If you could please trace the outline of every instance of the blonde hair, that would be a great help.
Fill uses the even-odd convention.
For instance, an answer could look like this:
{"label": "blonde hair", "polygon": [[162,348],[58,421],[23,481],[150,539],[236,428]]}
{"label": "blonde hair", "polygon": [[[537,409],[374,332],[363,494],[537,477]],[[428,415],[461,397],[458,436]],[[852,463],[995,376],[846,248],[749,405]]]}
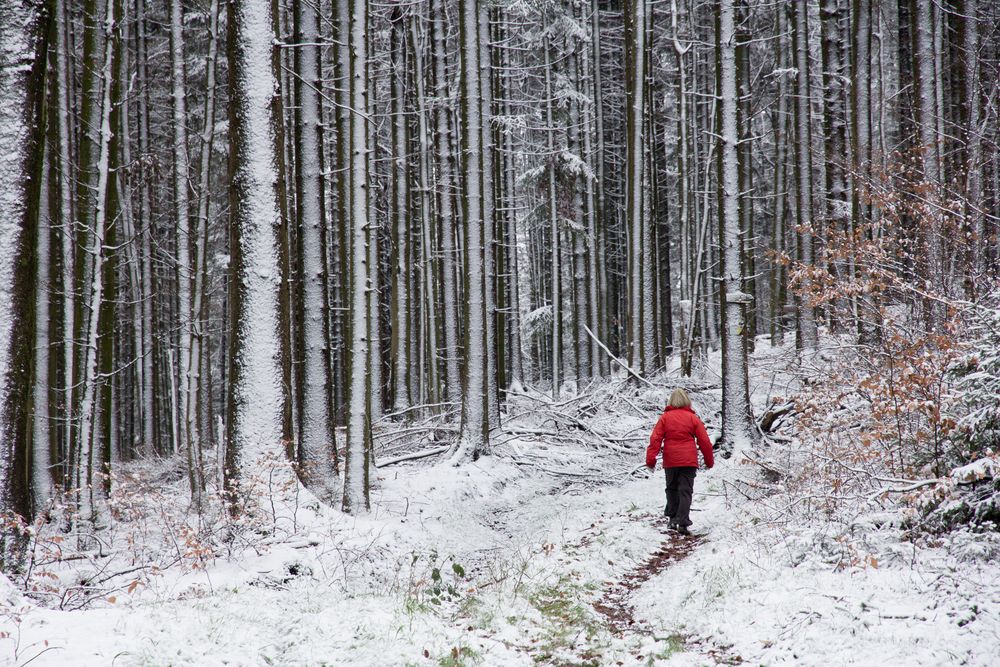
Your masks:
{"label": "blonde hair", "polygon": [[669,404],[670,407],[678,408],[691,407],[691,401],[688,395],[684,389],[678,388],[671,393]]}

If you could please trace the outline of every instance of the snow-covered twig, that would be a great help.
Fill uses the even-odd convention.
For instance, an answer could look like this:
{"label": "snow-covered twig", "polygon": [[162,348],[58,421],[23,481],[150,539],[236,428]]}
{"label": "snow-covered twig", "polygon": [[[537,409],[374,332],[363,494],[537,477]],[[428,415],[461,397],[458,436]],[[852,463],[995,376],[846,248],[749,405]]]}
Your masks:
{"label": "snow-covered twig", "polygon": [[390,458],[382,461],[375,461],[375,468],[381,468],[407,461],[415,460],[428,457],[445,452],[449,449],[450,445],[446,445],[424,450],[423,450]]}

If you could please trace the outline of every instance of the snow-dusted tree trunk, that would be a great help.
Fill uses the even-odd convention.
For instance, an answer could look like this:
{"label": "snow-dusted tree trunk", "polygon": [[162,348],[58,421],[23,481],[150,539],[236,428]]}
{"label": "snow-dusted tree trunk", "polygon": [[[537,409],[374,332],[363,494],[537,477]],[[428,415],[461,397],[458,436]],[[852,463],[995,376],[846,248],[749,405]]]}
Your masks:
{"label": "snow-dusted tree trunk", "polygon": [[647,371],[647,356],[654,357],[654,350],[646,349],[653,313],[643,311],[647,303],[648,273],[653,268],[646,265],[649,222],[646,218],[644,187],[645,116],[646,112],[647,0],[627,0],[625,62],[626,91],[626,146],[625,211],[628,240],[629,293],[628,306],[630,361],[632,368],[639,372]]}
{"label": "snow-dusted tree trunk", "polygon": [[[504,130],[501,134],[502,148],[501,152],[503,201],[502,208],[505,248],[504,252],[507,294],[507,327],[505,332],[508,336],[509,374],[507,378],[507,387],[520,391],[524,380],[520,308],[520,296],[517,230],[517,214],[515,210],[515,175],[514,148],[512,132]],[[497,75],[500,108],[505,119],[512,114],[510,71],[511,67],[510,48],[499,46],[501,65]],[[500,37],[497,41],[501,43],[508,39],[509,29],[505,10],[501,8],[498,30]]]}
{"label": "snow-dusted tree trunk", "polygon": [[[588,297],[593,281],[589,278],[597,276],[589,270],[586,241],[588,234],[587,217],[584,211],[584,197],[592,192],[591,181],[583,168],[586,158],[581,134],[589,128],[584,122],[578,98],[574,96],[569,99],[569,151],[579,159],[578,171],[573,177],[573,207],[574,223],[578,226],[571,230],[573,246],[574,313],[573,322],[573,334],[576,362],[576,380],[579,391],[590,381],[592,368],[590,357],[592,340],[586,333],[584,327],[589,320]],[[578,83],[581,79],[581,57],[578,46],[574,41],[570,58],[570,75],[573,82]]]}
{"label": "snow-dusted tree trunk", "polygon": [[232,0],[228,21],[228,51],[230,86],[230,204],[231,208],[230,317],[232,332],[229,342],[229,358],[227,404],[227,441],[225,476],[226,487],[233,501],[238,500],[239,484],[254,462],[265,456],[283,457],[282,432],[283,408],[280,361],[283,342],[278,335],[278,308],[279,270],[276,232],[281,223],[277,162],[277,124],[281,122],[276,113],[277,84],[272,63],[272,46],[275,39],[271,0]]}
{"label": "snow-dusted tree trunk", "polygon": [[[375,124],[371,120],[374,114],[376,93],[374,69],[378,64],[374,59],[368,57],[366,69],[367,95],[365,113],[368,151],[367,156],[368,183],[367,198],[369,230],[367,252],[367,265],[369,280],[368,298],[369,336],[370,342],[368,376],[369,423],[378,421],[384,413],[384,360],[382,344],[381,323],[383,295],[382,280],[383,275],[381,246],[383,241],[383,222],[376,205],[376,198],[371,192],[370,188],[376,173],[375,164],[378,141]],[[370,31],[370,26],[366,26],[366,31]]]}
{"label": "snow-dusted tree trunk", "polygon": [[491,33],[490,9],[486,3],[481,3],[478,8],[477,23],[478,30],[479,72],[480,140],[481,208],[482,214],[483,280],[485,367],[484,387],[488,426],[491,430],[500,426],[500,411],[497,384],[497,366],[498,362],[496,320],[496,278],[495,231],[494,164],[496,157],[491,124],[493,96]]}
{"label": "snow-dusted tree trunk", "polygon": [[[851,48],[852,69],[851,104],[851,167],[856,172],[855,187],[851,188],[851,212],[849,230],[851,234],[851,252],[847,260],[849,277],[856,278],[857,261],[855,243],[855,233],[871,216],[870,205],[864,191],[871,186],[872,175],[871,70],[871,0],[852,0],[852,33]],[[865,338],[871,330],[869,319],[874,316],[871,308],[865,308],[862,314],[858,309],[857,298],[852,296],[853,310],[859,335]]]}
{"label": "snow-dusted tree trunk", "polygon": [[[824,0],[820,7],[823,98],[823,119],[825,150],[825,215],[827,228],[837,233],[849,232],[852,212],[852,204],[849,198],[850,173],[847,169],[848,157],[847,75],[845,57],[846,6],[842,0]],[[855,85],[868,86],[868,80],[857,80]]]}
{"label": "snow-dusted tree trunk", "polygon": [[978,276],[983,267],[984,223],[982,150],[983,136],[980,126],[981,113],[980,107],[979,36],[978,0],[964,0],[961,6],[962,17],[960,27],[962,58],[962,94],[961,98],[962,120],[965,147],[964,156],[965,199],[964,204],[967,228],[971,235],[969,246],[967,271],[972,276]]}
{"label": "snow-dusted tree trunk", "polygon": [[152,202],[150,176],[145,165],[149,149],[149,114],[148,107],[146,29],[144,8],[146,0],[136,0],[136,71],[139,90],[138,99],[138,143],[141,156],[139,175],[141,180],[137,243],[141,266],[142,302],[142,320],[143,324],[141,337],[142,361],[142,378],[141,394],[143,433],[140,451],[146,457],[154,452],[156,414],[154,408],[154,390],[153,295],[152,240]]}
{"label": "snow-dusted tree trunk", "polygon": [[393,248],[391,302],[392,330],[391,347],[393,394],[393,411],[405,410],[411,404],[409,375],[411,346],[410,313],[411,260],[409,239],[410,229],[408,134],[408,123],[404,111],[405,84],[407,77],[407,34],[401,9],[394,8],[391,15],[390,54],[392,65],[389,75],[391,79],[392,139],[392,174],[391,187]]}
{"label": "snow-dusted tree trunk", "polygon": [[349,0],[350,15],[347,47],[350,55],[348,74],[349,108],[348,126],[350,141],[348,176],[350,247],[350,341],[348,353],[348,400],[343,507],[345,512],[357,514],[368,512],[369,504],[370,429],[370,365],[381,361],[371,358],[371,337],[378,333],[369,331],[369,291],[377,286],[368,284],[369,275],[366,263],[370,257],[369,248],[373,236],[368,205],[369,188],[368,155],[370,148],[368,144],[367,28],[368,0]]}
{"label": "snow-dusted tree trunk", "polygon": [[[82,390],[77,448],[78,454],[75,486],[79,491],[78,514],[84,522],[95,521],[94,488],[100,468],[101,453],[98,449],[100,430],[96,393],[98,380],[99,344],[99,328],[104,295],[104,275],[107,191],[109,175],[109,146],[111,139],[111,82],[113,58],[113,41],[109,36],[104,39],[103,65],[98,75],[100,98],[98,115],[99,123],[96,134],[94,163],[86,168],[97,175],[93,213],[90,218],[93,224],[90,234],[91,244],[89,250],[91,265],[89,284],[84,287],[89,293],[90,312],[85,333],[82,371],[80,379]],[[115,2],[108,0],[104,25],[113,26]]]}
{"label": "snow-dusted tree trunk", "polygon": [[172,159],[173,212],[176,235],[179,342],[179,409],[182,421],[177,446],[186,452],[190,469],[194,467],[194,448],[199,439],[196,405],[197,367],[193,366],[192,347],[194,336],[191,291],[192,271],[190,250],[191,242],[189,195],[190,162],[188,153],[185,63],[182,0],[170,0],[170,29],[172,128],[173,134]]}
{"label": "snow-dusted tree trunk", "polygon": [[461,353],[458,332],[458,294],[456,261],[458,253],[456,238],[455,219],[452,202],[454,184],[451,162],[453,153],[451,129],[449,119],[450,110],[446,62],[445,8],[443,0],[432,0],[435,88],[435,120],[437,140],[437,161],[438,179],[437,183],[438,209],[441,233],[441,259],[444,343],[446,396],[449,402],[458,403],[461,399],[461,382],[460,367]]}
{"label": "snow-dusted tree trunk", "polygon": [[424,54],[422,44],[418,37],[417,18],[413,16],[410,27],[411,43],[413,55],[418,139],[419,143],[419,186],[415,195],[419,198],[421,250],[419,263],[421,294],[421,347],[423,351],[422,378],[422,399],[435,405],[440,399],[439,391],[437,334],[438,306],[433,256],[434,250],[433,236],[431,167],[430,132],[427,116],[424,82]]}
{"label": "snow-dusted tree trunk", "polygon": [[740,235],[739,140],[737,105],[736,41],[733,0],[720,0],[718,7],[717,42],[719,69],[719,174],[721,274],[722,316],[722,385],[723,391],[722,438],[737,453],[751,445],[751,434],[746,335],[746,309],[753,301],[742,290],[743,278]]}
{"label": "snow-dusted tree trunk", "polygon": [[[811,148],[812,140],[810,116],[809,49],[808,7],[806,2],[795,2],[793,10],[794,55],[796,72],[796,89],[794,113],[795,121],[795,143],[796,204],[798,232],[798,260],[807,266],[813,265],[812,172]],[[814,310],[807,297],[799,297],[799,318],[797,346],[802,349],[815,349],[818,342],[817,324]],[[810,281],[806,279],[802,281],[802,290],[808,290]]]}
{"label": "snow-dusted tree trunk", "polygon": [[212,401],[209,390],[210,378],[207,369],[211,349],[207,329],[208,293],[208,277],[207,252],[209,242],[208,227],[210,212],[210,179],[215,130],[216,88],[216,71],[218,55],[219,0],[211,0],[207,30],[208,48],[205,60],[206,74],[206,89],[203,124],[200,139],[199,178],[197,218],[198,227],[195,237],[194,277],[192,310],[193,328],[190,372],[196,379],[191,384],[191,391],[197,391],[198,398],[193,403],[191,419],[202,420],[197,430],[201,438],[194,444],[197,454],[197,465],[193,492],[198,500],[205,486],[203,463],[203,441],[211,439],[211,419],[203,418],[210,410]]}
{"label": "snow-dusted tree trunk", "polygon": [[73,198],[73,165],[70,153],[72,140],[70,128],[70,99],[68,33],[69,16],[63,0],[56,0],[53,19],[56,23],[56,68],[58,104],[58,111],[56,120],[58,172],[61,278],[62,342],[61,365],[62,369],[61,404],[62,433],[61,442],[64,453],[72,451],[72,433],[75,343],[75,283],[74,279],[75,257],[75,236]]}
{"label": "snow-dusted tree trunk", "polygon": [[[605,190],[605,132],[603,108],[604,96],[601,67],[601,48],[600,11],[599,0],[591,0],[590,6],[591,18],[591,43],[593,83],[594,127],[595,144],[594,148],[595,180],[595,190],[594,205],[595,210],[592,270],[601,269],[596,271],[595,277],[597,292],[596,306],[597,314],[597,327],[591,330],[601,339],[607,340],[608,299],[607,272],[602,268],[606,266],[605,232],[607,212]],[[606,355],[599,353],[597,341],[593,341],[592,357],[597,363],[599,374],[605,375],[609,372],[610,362]]]}
{"label": "snow-dusted tree trunk", "polygon": [[302,394],[298,406],[298,452],[299,474],[304,483],[322,498],[330,500],[335,480],[332,427],[328,378],[328,337],[326,305],[325,240],[325,217],[323,161],[323,131],[322,126],[319,15],[315,5],[309,1],[295,4],[298,45],[295,50],[297,145],[297,196],[299,223],[302,281],[300,324],[303,342],[301,377]]}
{"label": "snow-dusted tree trunk", "polygon": [[346,424],[348,381],[348,353],[350,286],[349,250],[350,246],[350,176],[348,171],[350,162],[350,58],[349,39],[350,31],[349,0],[334,0],[332,6],[336,40],[334,46],[336,144],[335,167],[341,177],[330,180],[335,182],[337,197],[336,220],[332,230],[331,264],[333,283],[331,287],[332,296],[331,300],[332,312],[331,332],[334,382],[332,388],[334,395],[334,424]]}
{"label": "snow-dusted tree trunk", "polygon": [[[776,94],[777,104],[772,117],[772,123],[774,139],[773,216],[771,231],[771,246],[777,254],[785,251],[787,204],[788,199],[786,193],[788,117],[788,93],[787,76],[777,76]],[[777,261],[772,261],[770,283],[770,330],[772,346],[783,345],[785,329],[786,273],[784,265]],[[788,65],[788,40],[786,30],[785,12],[780,9],[776,13],[774,45],[775,65],[779,70],[784,70]]]}
{"label": "snow-dusted tree trunk", "polygon": [[[39,218],[31,210],[40,203],[37,178],[42,150],[41,102],[45,80],[44,33],[38,28],[43,16],[41,3],[28,0],[17,0],[0,5],[0,94],[4,95],[0,109],[0,212],[0,295],[0,512],[11,511],[31,519],[30,479],[26,476],[28,449],[31,438],[29,406],[32,394],[30,379],[34,342],[31,329],[31,318],[38,315],[32,297],[34,279],[31,254],[35,252],[32,227]],[[20,560],[23,537],[4,530],[0,535],[0,568],[15,566]]]}
{"label": "snow-dusted tree trunk", "polygon": [[52,151],[49,141],[44,140],[39,175],[41,179],[38,185],[37,223],[36,238],[34,324],[34,381],[32,401],[33,412],[30,416],[32,428],[32,461],[31,488],[34,513],[48,505],[53,493],[53,478],[51,472],[51,449],[50,402],[49,389],[51,380],[50,369],[50,327],[51,323],[50,298],[52,285],[51,264],[51,247],[52,209],[50,205],[50,182]]}
{"label": "snow-dusted tree trunk", "polygon": [[477,40],[480,7],[479,0],[459,0],[460,104],[463,186],[463,226],[466,256],[465,263],[464,335],[466,367],[462,396],[462,415],[459,439],[451,449],[450,460],[454,466],[477,458],[488,451],[489,441],[485,337],[485,315],[483,252],[483,188],[481,150],[483,116],[481,98],[479,51]]}
{"label": "snow-dusted tree trunk", "polygon": [[547,180],[547,203],[546,208],[548,217],[550,250],[551,328],[551,365],[552,397],[554,401],[559,398],[562,375],[562,305],[560,236],[556,192],[556,170],[557,156],[555,144],[555,135],[556,129],[553,117],[553,105],[555,94],[552,82],[552,63],[550,42],[547,33],[544,41],[545,63],[545,91],[546,147],[548,159]]}
{"label": "snow-dusted tree trunk", "polygon": [[932,10],[932,0],[915,0],[912,10],[911,30],[913,39],[914,82],[916,87],[916,110],[917,150],[920,157],[922,185],[922,197],[932,203],[928,208],[929,215],[921,230],[926,256],[925,279],[939,284],[944,278],[944,253],[940,215],[936,209],[940,175],[939,136],[937,122],[934,34],[934,14]]}

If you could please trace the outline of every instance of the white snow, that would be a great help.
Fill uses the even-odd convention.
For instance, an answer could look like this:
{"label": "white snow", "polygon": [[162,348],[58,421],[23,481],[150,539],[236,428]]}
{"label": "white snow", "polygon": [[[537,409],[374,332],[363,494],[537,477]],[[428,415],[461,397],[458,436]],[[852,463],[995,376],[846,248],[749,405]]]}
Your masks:
{"label": "white snow", "polygon": [[[438,457],[378,468],[370,515],[354,518],[304,499],[293,521],[272,534],[267,525],[267,494],[262,491],[259,534],[245,530],[201,564],[189,554],[174,566],[126,574],[109,581],[107,591],[81,611],[54,610],[58,596],[41,596],[47,608],[22,601],[6,583],[2,595],[21,611],[0,613],[0,659],[10,659],[18,641],[17,665],[38,654],[32,665],[183,664],[363,665],[480,664],[700,665],[733,662],[774,665],[885,664],[992,664],[1000,634],[1000,535],[959,530],[942,536],[908,537],[891,507],[849,521],[813,516],[794,521],[764,521],[787,496],[753,494],[756,467],[720,458],[712,471],[699,471],[692,519],[703,540],[690,555],[640,585],[630,597],[635,627],[618,635],[594,607],[608,588],[642,567],[669,537],[655,523],[663,504],[663,471],[637,473],[654,417],[678,377],[673,370],[650,386],[632,387],[622,377],[556,404],[530,387],[512,401],[493,455],[455,469]],[[126,570],[154,557],[167,565],[170,540],[159,542],[150,510],[165,516],[187,492],[182,479],[171,493],[155,499],[139,494],[129,522],[124,504],[118,506],[119,523],[112,526],[115,557],[47,565],[65,590],[85,572]],[[790,349],[760,345],[750,385],[758,408],[772,392],[788,392]],[[710,375],[683,382],[712,431],[718,427],[719,397]],[[561,419],[582,413],[586,434]],[[152,466],[144,474],[164,474]]]}

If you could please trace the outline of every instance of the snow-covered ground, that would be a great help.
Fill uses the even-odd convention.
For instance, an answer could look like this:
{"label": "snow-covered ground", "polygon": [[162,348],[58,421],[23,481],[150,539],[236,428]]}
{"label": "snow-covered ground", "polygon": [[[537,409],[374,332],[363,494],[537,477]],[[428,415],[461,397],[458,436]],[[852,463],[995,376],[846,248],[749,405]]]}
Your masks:
{"label": "snow-covered ground", "polygon": [[[746,496],[757,469],[725,460],[697,477],[693,519],[700,539],[677,551],[677,561],[651,574],[650,558],[686,539],[666,532],[658,518],[663,502],[662,472],[636,472],[657,405],[669,391],[666,378],[662,387],[638,389],[611,382],[594,396],[552,406],[539,396],[517,400],[509,433],[500,437],[496,453],[458,470],[427,459],[379,469],[370,515],[355,519],[331,510],[303,508],[295,530],[216,558],[203,569],[175,567],[149,572],[78,611],[59,611],[30,604],[5,581],[0,603],[11,610],[0,615],[0,660],[31,665],[635,665],[769,664],[991,665],[1000,653],[1000,540],[996,534],[957,533],[910,542],[892,520],[872,514],[848,524],[826,521],[763,524],[756,504],[773,500]],[[573,446],[570,426],[556,422],[572,409],[587,416],[588,438]],[[696,407],[711,424],[718,406],[717,391],[693,392]],[[761,370],[755,377],[755,401],[774,390]],[[609,602],[623,607],[616,621],[594,607]],[[546,444],[546,431],[561,433]]]}

